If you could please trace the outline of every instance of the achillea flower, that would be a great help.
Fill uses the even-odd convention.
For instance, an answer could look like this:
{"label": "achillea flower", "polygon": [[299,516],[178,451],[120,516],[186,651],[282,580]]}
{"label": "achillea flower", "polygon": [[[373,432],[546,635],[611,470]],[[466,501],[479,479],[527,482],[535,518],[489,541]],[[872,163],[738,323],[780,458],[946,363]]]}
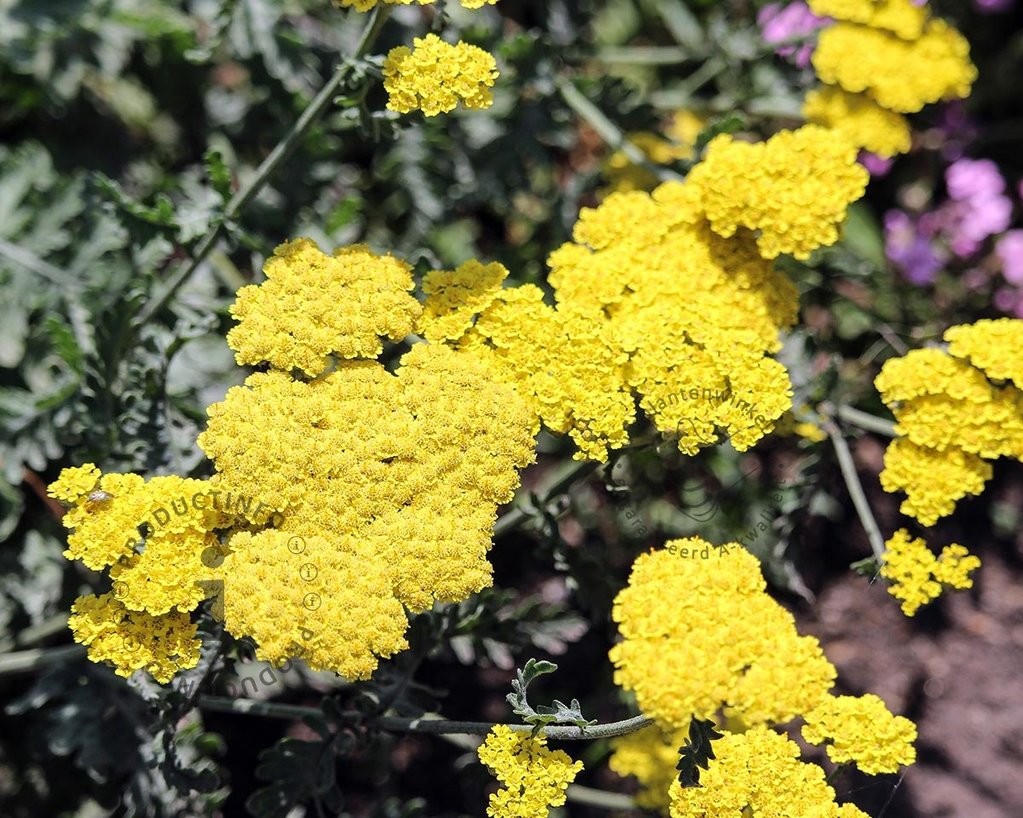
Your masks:
{"label": "achillea flower", "polygon": [[[662,433],[678,436],[680,450],[692,454],[726,432],[741,451],[760,440],[791,405],[791,387],[784,368],[766,354],[780,348],[779,332],[795,321],[797,302],[794,286],[760,255],[748,230],[727,240],[716,234],[701,216],[699,187],[678,183],[662,185],[651,195],[639,192],[611,194],[597,209],[583,209],[571,242],[551,254],[549,283],[555,288],[556,307],[546,304],[542,290],[532,285],[499,289],[503,268],[475,263],[458,271],[430,273],[423,282],[428,295],[418,331],[427,338],[441,340],[478,358],[498,380],[514,388],[534,409],[537,429],[541,421],[551,430],[569,434],[580,449],[576,456],[606,460],[609,450],[627,445],[637,392],[643,409]],[[729,392],[730,402],[697,399],[712,387],[717,394]]]}
{"label": "achillea flower", "polygon": [[378,257],[361,244],[338,249],[331,255],[324,254],[310,239],[297,239],[280,245],[264,267],[266,282],[240,288],[230,314],[240,323],[229,331],[227,339],[240,365],[267,363],[280,370],[298,369],[313,377],[327,370],[332,355],[342,359],[374,358],[382,352],[381,336],[400,341],[410,332],[421,308],[410,292],[414,286],[409,265],[389,255]]}
{"label": "achillea flower", "polygon": [[127,678],[138,670],[146,670],[160,683],[168,683],[178,671],[195,667],[200,659],[200,640],[196,637],[197,629],[186,613],[176,611],[160,616],[130,611],[109,593],[100,596],[90,595],[79,597],[72,605],[69,627],[76,641],[87,646],[89,659],[99,663],[108,662],[113,665],[117,675]]}
{"label": "achillea flower", "polygon": [[[492,568],[486,560],[497,506],[511,498],[518,481],[517,470],[533,460],[532,417],[525,403],[512,390],[497,383],[471,355],[432,344],[416,344],[393,374],[375,361],[342,362],[333,373],[306,384],[279,372],[257,373],[209,409],[210,423],[198,442],[217,467],[217,485],[222,491],[250,492],[284,517],[279,533],[237,534],[227,543],[233,550],[224,561],[223,576],[229,626],[255,637],[268,660],[299,654],[318,667],[330,668],[352,678],[366,678],[376,666],[376,656],[388,656],[404,647],[405,607],[418,613],[439,601],[458,601],[490,584]],[[280,628],[282,594],[294,604],[306,582],[297,574],[305,561],[286,548],[293,537],[308,541],[308,550],[320,554],[313,563],[325,584],[321,604],[290,615],[296,627]],[[350,586],[358,592],[328,602],[325,590]],[[263,599],[257,586],[275,576]],[[316,536],[332,544],[329,552],[314,544]]]}
{"label": "achillea flower", "polygon": [[980,370],[937,349],[913,350],[904,357],[887,361],[875,382],[884,402],[892,408],[897,420],[896,431],[916,444],[943,451],[948,448],[956,448],[990,459],[1006,456],[1023,459],[1023,392],[1012,386],[996,387],[988,381]]}
{"label": "achillea flower", "polygon": [[682,787],[677,779],[670,785],[671,818],[739,818],[750,815],[760,818],[870,818],[852,804],[836,805],[836,791],[826,783],[824,770],[818,766],[801,761],[799,746],[786,737],[764,727],[755,727],[743,733],[726,733],[724,737],[713,742],[715,757],[700,775],[700,787]]}
{"label": "achillea flower", "polygon": [[389,96],[388,109],[402,113],[420,109],[429,117],[453,110],[461,100],[467,108],[480,109],[489,108],[493,101],[491,90],[498,75],[495,58],[483,49],[461,42],[451,46],[432,33],[422,38],[414,38],[414,50],[404,46],[396,47],[389,52],[383,66],[384,86]]}
{"label": "achillea flower", "polygon": [[670,804],[669,792],[672,782],[678,778],[677,764],[679,757],[679,750],[687,740],[688,726],[668,732],[655,723],[640,730],[611,740],[612,753],[608,761],[608,767],[620,777],[633,776],[639,781],[639,790],[635,797],[638,806],[667,815]]}
{"label": "achillea flower", "polygon": [[813,61],[818,77],[826,83],[840,86],[848,92],[869,94],[884,108],[903,113],[915,113],[928,103],[966,97],[978,73],[970,61],[968,43],[957,31],[942,20],[930,20],[917,40],[905,40],[885,30],[841,21],[821,32]]}
{"label": "achillea flower", "polygon": [[564,751],[547,749],[545,735],[531,737],[528,732],[513,731],[506,725],[494,725],[484,742],[477,750],[478,757],[504,786],[490,796],[487,813],[490,818],[546,818],[551,806],[562,806],[566,800],[565,790],[583,768],[582,761],[573,761]]}
{"label": "achillea flower", "polygon": [[759,231],[757,246],[762,256],[770,260],[785,252],[805,260],[815,248],[833,244],[839,237],[838,227],[844,221],[848,206],[863,195],[869,176],[856,161],[857,147],[830,130],[816,125],[808,125],[796,131],[781,131],[765,143],[740,143],[724,133],[709,143],[704,160],[692,170],[687,181],[699,191],[707,218],[715,232],[727,239],[741,227]]}
{"label": "achillea flower", "polygon": [[918,608],[941,595],[944,586],[960,589],[969,589],[973,583],[969,576],[972,571],[980,567],[980,559],[972,555],[962,546],[955,544],[947,546],[937,558],[921,538],[911,538],[906,529],[900,529],[887,541],[880,575],[891,581],[888,591],[891,595],[900,600],[903,613],[907,616],[914,616]]}
{"label": "achillea flower", "polygon": [[78,467],[72,467],[63,469],[57,479],[48,488],[48,495],[68,505],[75,505],[94,490],[98,482],[101,474],[98,468],[91,462]]}
{"label": "achillea flower", "polygon": [[[800,637],[791,615],[768,595],[757,558],[735,543],[717,547],[695,537],[667,543],[665,548],[641,555],[634,564],[628,585],[615,599],[612,615],[623,638],[608,653],[615,667],[615,683],[635,693],[640,710],[658,721],[664,729],[679,729],[688,724],[690,717],[709,718],[722,707],[727,717],[736,718],[748,725],[785,722],[817,705],[832,686],[837,674],[814,637]],[[680,559],[673,551],[683,547],[707,552],[707,559]]]}
{"label": "achillea flower", "polygon": [[917,40],[922,34],[930,13],[924,4],[913,0],[809,0],[810,7],[816,14],[891,32],[902,39]]}
{"label": "achillea flower", "polygon": [[900,114],[883,108],[866,95],[852,94],[833,86],[827,86],[808,92],[802,111],[807,120],[830,128],[857,146],[884,158],[907,152],[911,146],[911,134],[908,121]]}
{"label": "achillea flower", "polygon": [[956,447],[949,447],[942,451],[923,446],[919,446],[904,438],[897,438],[890,443],[884,457],[884,468],[880,476],[881,487],[891,494],[902,490],[907,496],[900,507],[901,513],[913,517],[927,527],[953,512],[958,501],[969,495],[980,495],[993,475],[992,466],[982,458]]}
{"label": "achillea flower", "polygon": [[971,325],[961,325],[950,328],[943,337],[949,342],[948,350],[951,355],[969,362],[982,371],[991,379],[999,381],[1011,381],[1018,387],[1023,388],[1023,320],[1005,318],[994,320],[980,320]]}
{"label": "achillea flower", "polygon": [[893,715],[879,697],[871,693],[860,696],[829,696],[818,706],[804,715],[806,722],[802,729],[802,737],[813,745],[827,742],[827,756],[836,764],[851,762],[868,775],[897,772],[900,767],[914,764],[916,753],[913,743],[917,737],[916,725],[905,717]]}

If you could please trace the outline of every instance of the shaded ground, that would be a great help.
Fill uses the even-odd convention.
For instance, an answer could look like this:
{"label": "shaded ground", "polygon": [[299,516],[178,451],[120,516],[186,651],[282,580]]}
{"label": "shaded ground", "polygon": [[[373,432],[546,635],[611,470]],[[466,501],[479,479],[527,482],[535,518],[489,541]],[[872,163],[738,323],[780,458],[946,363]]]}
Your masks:
{"label": "shaded ground", "polygon": [[[820,636],[827,656],[838,666],[841,683],[852,693],[875,692],[895,711],[910,716],[919,724],[918,759],[886,805],[899,778],[891,776],[851,796],[874,816],[889,818],[1016,818],[1023,814],[1023,584],[1011,554],[1000,555],[979,549],[983,562],[973,591],[953,593],[913,619],[906,619],[880,582],[867,587],[867,580],[848,575],[827,586],[816,601],[814,618],[801,617],[800,630]],[[844,779],[835,785],[841,796],[868,783],[871,779]]]}

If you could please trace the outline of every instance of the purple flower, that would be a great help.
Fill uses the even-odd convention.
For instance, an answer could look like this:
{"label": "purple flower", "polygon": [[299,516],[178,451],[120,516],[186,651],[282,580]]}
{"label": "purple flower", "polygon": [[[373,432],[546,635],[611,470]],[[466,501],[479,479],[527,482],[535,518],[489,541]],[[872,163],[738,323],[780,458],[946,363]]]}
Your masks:
{"label": "purple flower", "polygon": [[995,251],[1001,262],[1003,277],[1012,284],[1023,287],[1023,230],[1017,229],[1005,233],[998,241]]}
{"label": "purple flower", "polygon": [[977,9],[984,13],[994,13],[1006,11],[1012,8],[1014,4],[1014,0],[974,0],[974,4]]}
{"label": "purple flower", "polygon": [[[759,12],[757,20],[765,42],[771,44],[799,37],[807,37],[830,22],[830,18],[823,18],[813,14],[805,2],[798,1],[783,6],[779,3],[772,3],[766,6]],[[792,45],[783,46],[776,50],[777,55],[786,57],[794,55],[794,62],[803,69],[809,65],[814,47],[810,42],[800,46]]]}
{"label": "purple flower", "polygon": [[905,278],[915,285],[925,285],[933,283],[937,272],[943,265],[943,261],[937,254],[934,247],[927,237],[920,232],[918,224],[905,212],[893,209],[885,214],[885,251],[889,260],[901,270]]}
{"label": "purple flower", "polygon": [[989,160],[959,159],[946,169],[946,184],[950,199],[938,212],[938,219],[953,251],[958,256],[964,258],[976,253],[988,237],[1004,231],[1009,227],[1012,217],[1012,203],[1004,194],[1006,184],[996,164]]}
{"label": "purple flower", "polygon": [[946,183],[949,195],[953,199],[958,201],[997,196],[1005,191],[1006,184],[996,164],[990,160],[975,160],[963,158],[956,161],[946,169]]}
{"label": "purple flower", "polygon": [[869,151],[861,151],[858,158],[859,163],[869,172],[872,177],[883,177],[888,174],[894,163],[894,157],[885,159]]}

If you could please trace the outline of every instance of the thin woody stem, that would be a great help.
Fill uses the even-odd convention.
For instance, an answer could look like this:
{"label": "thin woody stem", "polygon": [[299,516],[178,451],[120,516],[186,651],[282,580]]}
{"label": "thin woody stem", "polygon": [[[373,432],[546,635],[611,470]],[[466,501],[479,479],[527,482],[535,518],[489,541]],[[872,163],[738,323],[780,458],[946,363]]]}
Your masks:
{"label": "thin woody stem", "polygon": [[[497,724],[489,722],[461,721],[447,720],[432,713],[414,718],[387,716],[370,717],[369,723],[382,730],[389,732],[425,733],[448,736],[453,735],[487,735]],[[201,696],[198,701],[199,707],[204,710],[259,715],[273,718],[300,719],[306,716],[323,716],[317,708],[212,696]],[[581,727],[560,725],[551,725],[541,728],[539,732],[549,738],[556,740],[593,740],[625,735],[644,728],[654,721],[645,715],[632,718],[616,722]],[[513,732],[531,733],[533,726],[526,724],[506,724]]]}
{"label": "thin woody stem", "polygon": [[379,5],[374,9],[353,56],[341,64],[284,137],[266,157],[246,184],[232,196],[223,213],[199,243],[189,262],[181,267],[165,281],[160,291],[147,302],[139,314],[139,322],[146,322],[169,302],[181,286],[190,278],[211,252],[226,228],[227,222],[236,217],[263,187],[281,164],[291,153],[310,128],[325,112],[350,73],[353,63],[366,55],[378,36],[390,13],[390,6]]}

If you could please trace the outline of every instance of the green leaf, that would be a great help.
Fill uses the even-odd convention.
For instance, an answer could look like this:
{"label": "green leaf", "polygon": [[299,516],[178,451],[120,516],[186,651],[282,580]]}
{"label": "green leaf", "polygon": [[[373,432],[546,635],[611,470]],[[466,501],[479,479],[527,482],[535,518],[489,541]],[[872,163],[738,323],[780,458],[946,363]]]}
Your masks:
{"label": "green leaf", "polygon": [[715,758],[712,742],[724,736],[715,730],[715,723],[711,720],[704,720],[693,717],[691,721],[687,740],[680,751],[681,755],[676,769],[680,770],[679,781],[683,787],[694,787],[699,786],[700,769],[708,769],[710,760]]}
{"label": "green leaf", "polygon": [[846,221],[844,225],[844,244],[858,256],[867,261],[877,270],[884,270],[887,264],[881,228],[869,206],[860,200],[849,207]]}
{"label": "green leaf", "polygon": [[213,188],[225,203],[231,198],[232,174],[226,165],[220,152],[212,148],[208,148],[203,156],[206,172]]}
{"label": "green leaf", "polygon": [[747,122],[744,116],[736,113],[731,113],[713,121],[700,132],[695,144],[695,152],[700,155],[709,143],[720,134],[729,134],[737,132],[746,127]]}

